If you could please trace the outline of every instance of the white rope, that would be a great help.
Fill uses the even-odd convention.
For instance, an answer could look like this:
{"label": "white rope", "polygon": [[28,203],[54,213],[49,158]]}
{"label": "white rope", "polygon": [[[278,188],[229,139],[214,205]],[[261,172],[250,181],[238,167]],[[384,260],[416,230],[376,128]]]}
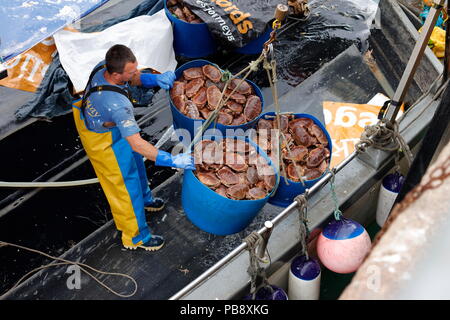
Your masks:
{"label": "white rope", "polygon": [[[135,279],[127,274],[119,273],[106,272],[98,270],[86,264],[81,263],[67,260],[65,259],[52,256],[41,251],[18,245],[6,242],[0,241],[0,248],[4,246],[9,246],[14,247],[42,255],[53,260],[62,261],[57,263],[52,263],[36,268],[29,272],[24,276],[10,289],[6,292],[0,296],[0,299],[4,298],[7,295],[20,285],[28,276],[40,270],[55,266],[68,265],[76,265],[84,272],[88,275],[100,285],[115,295],[124,298],[128,298],[133,296],[137,291],[138,285]],[[135,287],[135,288],[131,294],[121,294],[112,289],[103,282],[99,280],[93,275],[85,269],[88,269],[101,274],[114,276],[118,276],[126,278],[132,281]]]}

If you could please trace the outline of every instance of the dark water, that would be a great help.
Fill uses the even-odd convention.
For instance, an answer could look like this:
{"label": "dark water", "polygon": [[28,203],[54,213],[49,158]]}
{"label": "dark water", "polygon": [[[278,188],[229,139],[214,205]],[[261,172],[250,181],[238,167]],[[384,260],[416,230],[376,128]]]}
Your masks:
{"label": "dark water", "polygon": [[[369,32],[367,22],[374,9],[368,9],[364,0],[362,8],[349,1],[310,1],[312,15],[306,23],[292,19],[278,32],[277,41],[274,45],[278,68],[279,86],[279,95],[286,93],[289,89],[298,85],[325,64],[354,43],[362,52],[367,49]],[[35,196],[0,219],[0,240],[11,242],[37,249],[58,256],[111,219],[110,210],[100,186],[95,185],[72,188],[42,190]],[[43,182],[85,156],[73,124],[72,114],[54,119],[53,123],[43,122],[35,123],[0,142],[1,158],[0,181],[31,181],[38,178]],[[27,272],[47,262],[40,256],[9,248],[0,248],[0,294],[10,287]],[[172,122],[170,111],[166,108],[141,125],[143,138],[155,144]],[[248,65],[255,57],[222,52],[208,59],[235,73]],[[168,168],[156,168],[149,163],[148,174],[151,187],[155,187],[172,175],[175,171]],[[61,179],[66,181],[92,178],[96,175],[88,161]],[[26,192],[6,189],[0,189],[0,210]],[[264,69],[250,75],[250,79],[262,87],[268,87],[267,79]],[[180,63],[186,61],[179,58]],[[170,143],[166,150],[170,150]]]}

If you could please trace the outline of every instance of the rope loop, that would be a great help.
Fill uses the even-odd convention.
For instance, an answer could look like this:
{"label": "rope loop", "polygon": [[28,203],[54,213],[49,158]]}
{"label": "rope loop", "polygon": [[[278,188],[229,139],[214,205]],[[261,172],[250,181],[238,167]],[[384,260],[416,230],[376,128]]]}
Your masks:
{"label": "rope loop", "polygon": [[257,253],[257,249],[264,241],[261,235],[258,232],[254,231],[246,237],[244,241],[247,245],[247,249],[249,252],[249,266],[246,272],[250,275],[251,281],[251,287],[250,291],[253,300],[255,299],[256,289],[256,285],[257,277],[259,276],[263,279],[263,283],[266,287],[268,285],[267,276],[266,278],[265,268],[261,267],[259,263],[264,261],[258,257]]}
{"label": "rope loop", "polygon": [[307,195],[303,194],[296,197],[295,198],[295,202],[296,200],[298,206],[297,207],[299,214],[299,235],[301,247],[301,255],[305,256],[308,261],[309,259],[309,255],[307,249],[307,239],[309,236],[310,231],[309,233],[307,214]]}

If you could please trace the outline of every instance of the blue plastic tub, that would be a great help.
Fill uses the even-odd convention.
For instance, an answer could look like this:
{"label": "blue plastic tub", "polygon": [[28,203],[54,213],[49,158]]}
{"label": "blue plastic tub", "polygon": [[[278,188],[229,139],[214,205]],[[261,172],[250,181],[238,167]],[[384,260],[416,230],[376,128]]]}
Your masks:
{"label": "blue plastic tub", "polygon": [[[269,203],[273,204],[278,206],[285,207],[289,206],[294,200],[296,196],[304,193],[306,189],[310,188],[322,178],[325,174],[325,172],[322,176],[316,179],[310,180],[305,181],[305,186],[300,182],[294,182],[280,175],[280,181],[277,189],[274,195],[269,199]],[[294,114],[294,118],[309,118],[313,120],[315,124],[319,126],[326,136],[328,141],[328,145],[330,152],[330,160],[331,162],[332,150],[332,141],[326,129],[318,119],[311,115],[298,113],[299,114]],[[273,116],[277,115],[273,112],[269,112],[264,114],[259,118],[265,119],[266,116]],[[287,180],[289,184],[286,183],[286,179]]]}
{"label": "blue plastic tub", "polygon": [[172,21],[174,42],[173,46],[176,55],[192,58],[204,57],[215,53],[217,49],[217,45],[208,28],[206,23],[197,23],[199,24],[185,22],[177,18],[171,14],[167,7],[167,1],[164,0],[164,6],[165,12],[169,20]]}
{"label": "blue plastic tub", "polygon": [[[248,226],[267,202],[274,191],[268,194],[265,198],[256,200],[233,200],[222,196],[210,189],[199,181],[191,170],[185,170],[184,175],[182,189],[182,206],[187,216],[192,223],[204,231],[217,235],[227,235],[239,232]],[[278,173],[266,153],[259,148],[255,143],[244,137],[235,137],[239,139],[246,141],[256,148],[259,154],[265,158],[273,168],[278,179]],[[205,137],[205,139],[214,139],[210,137]],[[214,140],[221,141],[219,137]]]}
{"label": "blue plastic tub", "polygon": [[[191,137],[186,137],[180,133],[178,137],[184,144],[188,145],[205,121],[206,120],[195,120],[188,117],[181,113],[174,105],[170,96],[170,92],[167,90],[167,95],[170,102],[170,106],[172,114],[174,129],[186,129],[189,133]],[[259,118],[259,116],[253,120],[244,124],[236,126],[227,126],[217,123],[215,127],[217,129],[225,136],[227,129],[236,130],[241,129],[241,134],[238,131],[236,135],[243,135],[246,130],[254,127]],[[200,67],[207,64],[210,64],[218,67],[217,65],[206,60],[193,60],[182,65],[175,71],[176,77],[179,78],[184,70],[194,67]],[[261,105],[262,113],[264,109],[264,98],[260,89],[257,85],[250,81],[246,80],[254,89],[256,94],[261,100]],[[214,122],[207,128],[214,128]],[[190,140],[184,138],[190,138]]]}
{"label": "blue plastic tub", "polygon": [[268,27],[266,31],[259,37],[250,42],[244,46],[240,48],[235,49],[235,52],[242,54],[254,55],[255,54],[261,54],[263,47],[264,43],[270,38],[270,33],[274,30],[270,27]]}

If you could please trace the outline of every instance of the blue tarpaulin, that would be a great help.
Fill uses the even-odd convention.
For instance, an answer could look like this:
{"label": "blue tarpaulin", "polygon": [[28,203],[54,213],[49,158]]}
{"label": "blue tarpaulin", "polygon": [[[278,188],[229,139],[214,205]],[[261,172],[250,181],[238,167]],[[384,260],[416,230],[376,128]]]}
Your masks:
{"label": "blue tarpaulin", "polygon": [[53,34],[60,29],[78,20],[109,1],[110,0],[42,0],[38,1],[32,0],[0,0],[0,58],[5,61],[10,59],[25,51]]}

